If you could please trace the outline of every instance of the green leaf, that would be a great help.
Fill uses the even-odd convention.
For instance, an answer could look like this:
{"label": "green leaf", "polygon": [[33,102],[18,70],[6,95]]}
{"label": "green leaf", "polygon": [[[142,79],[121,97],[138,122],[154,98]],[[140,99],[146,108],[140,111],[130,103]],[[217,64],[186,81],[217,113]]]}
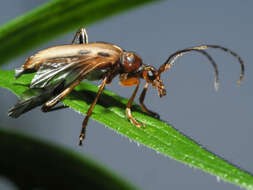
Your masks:
{"label": "green leaf", "polygon": [[21,189],[57,189],[98,189],[119,190],[117,189],[131,190],[135,188],[105,169],[99,166],[95,163],[79,154],[73,152],[56,146],[47,144],[31,138],[12,132],[0,129],[0,150],[1,154],[0,159],[0,175],[4,175],[13,181]]}
{"label": "green leaf", "polygon": [[113,0],[53,0],[48,3],[43,5],[38,8],[15,19],[0,27],[0,50],[1,60],[0,65],[14,57],[24,52],[30,48],[49,39],[81,26],[86,26],[90,24],[106,18],[114,14],[119,13],[149,2],[158,1],[156,0],[140,0],[136,1],[132,0],[131,1]]}
{"label": "green leaf", "polygon": [[[140,107],[136,105],[133,106],[133,114],[136,119],[146,124],[146,128],[138,128],[132,125],[127,119],[125,115],[125,105],[127,100],[109,91],[105,90],[100,98],[98,103],[95,107],[92,116],[93,119],[107,126],[117,132],[129,138],[137,143],[139,143],[151,148],[160,153],[191,166],[198,168],[228,182],[238,185],[247,189],[253,189],[253,176],[249,173],[240,169],[207,150],[166,123],[146,115],[140,111]],[[86,82],[82,82],[72,93],[63,100],[63,103],[67,105],[71,108],[81,113],[85,114],[95,97],[98,88],[95,86]],[[20,96],[22,92],[28,89],[27,85],[34,75],[30,75],[22,76],[19,80],[15,81],[13,71],[0,71],[0,86],[7,88],[14,92],[16,95]]]}

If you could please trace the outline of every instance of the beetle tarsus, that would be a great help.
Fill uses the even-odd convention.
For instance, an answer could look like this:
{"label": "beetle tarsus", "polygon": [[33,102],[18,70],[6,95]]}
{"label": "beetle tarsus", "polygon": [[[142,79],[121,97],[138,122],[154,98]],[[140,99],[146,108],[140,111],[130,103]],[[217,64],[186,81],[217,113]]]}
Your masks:
{"label": "beetle tarsus", "polygon": [[79,138],[79,146],[82,146],[83,145],[83,141],[85,137],[84,134],[81,134]]}
{"label": "beetle tarsus", "polygon": [[51,108],[45,105],[44,104],[41,108],[41,111],[44,112],[48,112],[50,109]]}
{"label": "beetle tarsus", "polygon": [[151,116],[157,119],[160,119],[160,115],[154,112],[148,114],[152,115]]}

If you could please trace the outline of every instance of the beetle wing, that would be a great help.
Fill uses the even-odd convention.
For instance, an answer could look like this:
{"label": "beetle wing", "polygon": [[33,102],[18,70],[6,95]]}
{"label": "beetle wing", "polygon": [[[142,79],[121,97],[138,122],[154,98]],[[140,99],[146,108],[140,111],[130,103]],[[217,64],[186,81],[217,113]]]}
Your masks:
{"label": "beetle wing", "polygon": [[109,63],[110,64],[111,62],[105,58],[102,58],[98,56],[96,58],[95,56],[91,57],[86,57],[72,56],[74,57],[61,58],[63,57],[50,59],[43,63],[39,68],[30,85],[31,88],[43,88],[53,85],[51,84],[59,83],[63,81],[65,81],[65,85],[63,86],[67,86],[77,79],[78,77],[87,75],[90,72],[99,67],[104,66]]}

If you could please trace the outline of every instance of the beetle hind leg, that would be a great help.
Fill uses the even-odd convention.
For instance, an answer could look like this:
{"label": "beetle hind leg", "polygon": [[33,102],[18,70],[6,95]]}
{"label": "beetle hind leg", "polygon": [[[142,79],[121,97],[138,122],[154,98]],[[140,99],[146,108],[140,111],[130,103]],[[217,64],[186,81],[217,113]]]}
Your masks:
{"label": "beetle hind leg", "polygon": [[55,108],[53,108],[54,106],[69,94],[75,86],[73,87],[69,87],[67,88],[62,92],[58,95],[48,101],[43,105],[41,109],[43,113],[44,112],[49,112],[54,110],[61,109],[57,107]]}
{"label": "beetle hind leg", "polygon": [[64,109],[69,107],[65,105],[59,105],[61,106],[54,107],[54,105],[50,107],[51,106],[45,106],[45,104],[44,104],[41,109],[43,113],[44,112],[50,112],[59,110]]}
{"label": "beetle hind leg", "polygon": [[62,109],[60,108],[53,108],[53,106],[54,106],[63,99],[78,85],[82,79],[82,77],[80,77],[75,81],[70,85],[70,86],[66,88],[56,96],[51,99],[45,103],[41,109],[43,112],[47,112],[59,109]]}

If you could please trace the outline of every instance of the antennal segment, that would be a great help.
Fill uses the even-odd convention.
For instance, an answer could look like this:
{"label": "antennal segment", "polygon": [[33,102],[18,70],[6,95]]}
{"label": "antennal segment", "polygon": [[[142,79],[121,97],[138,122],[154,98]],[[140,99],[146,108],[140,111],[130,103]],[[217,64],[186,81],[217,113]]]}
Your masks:
{"label": "antennal segment", "polygon": [[210,48],[219,49],[223,51],[228,53],[233,56],[237,59],[241,66],[241,69],[240,78],[237,83],[239,85],[240,85],[244,77],[245,73],[245,69],[243,61],[240,56],[236,54],[236,53],[229,49],[221,46],[215,45],[203,45],[199,46],[193,47],[193,49],[197,49],[202,50]]}

